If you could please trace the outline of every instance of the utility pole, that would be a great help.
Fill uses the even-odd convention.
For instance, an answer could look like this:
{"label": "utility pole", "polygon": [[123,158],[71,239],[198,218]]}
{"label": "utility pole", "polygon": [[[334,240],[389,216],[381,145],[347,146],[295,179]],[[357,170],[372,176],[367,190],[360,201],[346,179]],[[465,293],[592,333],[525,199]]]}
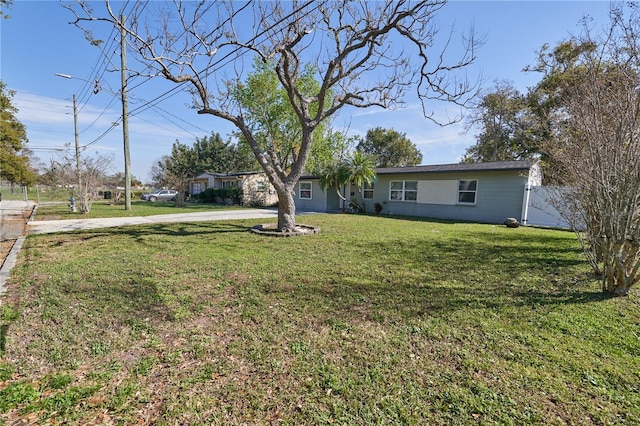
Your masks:
{"label": "utility pole", "polygon": [[[78,124],[78,116],[76,99],[76,95],[73,93],[73,106],[74,128],[75,152],[76,169],[77,187],[76,192],[80,201],[81,211],[83,211],[86,205],[86,195],[82,188],[81,166],[80,155],[79,137]],[[64,78],[68,79],[77,78],[67,74],[55,73],[54,75]]]}
{"label": "utility pole", "polygon": [[127,81],[126,54],[126,36],[125,25],[126,19],[124,15],[121,15],[121,24],[120,28],[121,42],[121,82],[122,114],[124,155],[125,181],[125,210],[131,210],[131,183],[130,160],[128,123]]}
{"label": "utility pole", "polygon": [[80,203],[81,209],[84,209],[85,203],[84,191],[82,189],[81,167],[80,156],[79,138],[78,123],[78,116],[77,109],[76,96],[77,95],[73,94],[73,105],[74,127],[75,153],[76,166],[77,182],[77,191]]}

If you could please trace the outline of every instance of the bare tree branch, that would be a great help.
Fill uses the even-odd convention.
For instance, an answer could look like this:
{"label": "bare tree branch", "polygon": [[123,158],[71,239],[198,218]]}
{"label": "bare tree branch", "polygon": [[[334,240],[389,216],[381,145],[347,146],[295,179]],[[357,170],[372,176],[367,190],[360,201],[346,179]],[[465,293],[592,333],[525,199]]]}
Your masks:
{"label": "bare tree branch", "polygon": [[[466,48],[461,58],[448,64],[445,52],[439,52],[434,16],[447,4],[445,0],[416,1],[408,0],[373,2],[351,0],[270,2],[201,1],[195,4],[175,0],[171,3],[138,2],[130,13],[125,27],[106,0],[106,16],[99,17],[85,1],[69,7],[76,17],[75,24],[81,27],[84,22],[96,20],[109,22],[126,31],[129,45],[136,53],[147,74],[159,76],[176,83],[188,83],[199,113],[213,115],[233,123],[244,136],[281,198],[280,228],[294,226],[293,190],[303,171],[310,152],[314,129],[346,107],[391,109],[401,107],[408,89],[415,87],[426,117],[435,121],[433,114],[427,114],[427,102],[442,101],[463,105],[475,95],[476,85],[462,77],[452,76],[473,62],[478,42],[473,35],[466,39]],[[282,166],[280,152],[264,152],[252,134],[252,123],[248,122],[242,105],[232,95],[233,86],[247,76],[244,71],[248,56],[275,63],[275,72],[300,123],[300,145],[292,154],[295,160],[287,169]],[[316,93],[309,93],[300,86],[301,77],[312,67],[320,86]],[[447,50],[452,34],[441,49]]]}

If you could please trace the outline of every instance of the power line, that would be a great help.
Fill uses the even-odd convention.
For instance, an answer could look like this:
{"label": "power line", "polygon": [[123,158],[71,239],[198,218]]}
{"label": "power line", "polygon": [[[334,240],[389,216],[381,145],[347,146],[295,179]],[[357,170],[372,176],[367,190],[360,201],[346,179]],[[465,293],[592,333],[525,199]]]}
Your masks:
{"label": "power line", "polygon": [[91,128],[107,111],[111,105],[115,102],[116,98],[115,97],[111,99],[111,100],[103,110],[96,118],[93,122],[86,127],[86,128],[79,132],[81,134],[85,132]]}
{"label": "power line", "polygon": [[[309,1],[303,5],[282,18],[280,20],[256,35],[250,39],[247,43],[251,43],[257,40],[258,38],[272,30],[274,27],[278,26],[297,13],[314,3],[314,1]],[[211,65],[214,67],[233,54],[237,54],[243,48],[239,47],[235,47],[234,51],[228,53],[223,57],[216,62]],[[239,55],[236,55],[236,57],[231,59],[218,67],[213,69],[212,72],[217,72],[225,66],[234,60],[238,59]],[[315,8],[308,11],[302,16],[306,16],[319,9],[320,5],[320,2],[317,2],[317,6]]]}
{"label": "power line", "polygon": [[[208,131],[201,128],[165,110],[154,104],[151,108],[158,110],[163,113],[171,116],[203,132],[207,133]],[[175,123],[173,124],[175,124],[179,127],[186,131],[188,131]]]}
{"label": "power line", "polygon": [[64,151],[69,150],[72,148],[68,147],[28,147],[26,148],[32,151]]}
{"label": "power line", "polygon": [[102,139],[109,133],[114,129],[119,126],[119,122],[120,120],[117,121],[113,123],[112,123],[110,127],[105,130],[102,134],[92,141],[86,144],[81,146],[83,150],[95,144]]}
{"label": "power line", "polygon": [[[143,112],[151,108],[158,108],[159,103],[184,91],[183,85],[187,82],[181,82],[174,87],[129,112],[128,117],[137,116]],[[237,45],[233,50],[224,55],[223,57],[212,63],[202,72],[207,75],[218,71],[241,56],[240,52],[243,48]],[[296,14],[301,12],[315,1],[309,1],[260,32],[247,41],[247,43],[252,43]],[[107,55],[105,50],[101,49],[102,53],[102,62],[99,66],[102,71],[98,80],[98,72],[90,74],[96,75],[96,82],[101,81],[107,68],[106,63],[107,61],[117,68],[111,59],[115,54],[115,50],[111,55]],[[122,118],[115,122],[110,127],[94,140],[83,146],[83,150],[102,139],[118,125]],[[109,36],[109,51],[115,40],[114,33],[117,25],[114,25]],[[154,77],[148,77],[132,88],[137,88],[151,80]],[[202,131],[206,131],[174,115],[174,117]],[[307,16],[320,7],[318,3],[316,7],[304,13],[303,16]],[[112,100],[98,118],[100,118],[113,102]],[[143,7],[139,10],[140,14],[148,4],[146,2]],[[83,132],[87,131],[97,120],[97,119],[89,126]],[[128,1],[121,10],[125,10],[129,2]],[[84,88],[88,87],[89,82],[86,80]],[[114,90],[110,89],[109,92],[115,96]],[[93,70],[97,68],[100,63],[99,60]],[[188,131],[175,123],[179,128]],[[87,104],[82,105],[81,110]],[[88,96],[87,91],[84,96]],[[185,28],[183,34],[187,31]]]}
{"label": "power line", "polygon": [[178,90],[187,83],[186,82],[179,83],[171,89],[158,96],[142,105],[129,112],[130,117],[145,111],[153,106],[158,103],[160,99],[164,100],[170,97],[177,95],[181,91],[185,89]]}
{"label": "power line", "polygon": [[[20,110],[29,110],[45,112],[53,113],[58,114],[63,114],[65,115],[69,113],[48,109],[44,109],[31,107],[25,106],[20,106]],[[50,104],[49,105],[55,106],[57,107],[59,105],[54,105]]]}
{"label": "power line", "polygon": [[[227,53],[226,55],[214,62],[204,70],[207,74],[219,71],[222,68],[240,57],[239,52],[244,48],[237,46],[232,51]],[[282,18],[267,28],[252,37],[247,43],[251,43],[255,41],[260,37],[266,34],[271,30],[284,22],[295,14],[298,13],[314,3],[314,1],[309,1],[303,5]],[[175,96],[174,95],[178,93],[169,94],[173,92],[178,88],[187,82],[180,82],[177,86],[130,112],[129,115],[140,113],[158,104],[162,98]],[[306,12],[303,16],[306,16],[319,8],[319,3],[316,7]],[[235,54],[235,57],[230,59],[225,63],[220,66],[221,62]],[[182,34],[186,32],[185,28]],[[214,67],[212,71],[210,67]],[[220,65],[216,68],[217,65]]]}
{"label": "power line", "polygon": [[[52,106],[55,107],[59,107],[59,104],[54,104],[46,102],[31,100],[25,100],[26,102],[39,104],[44,105]],[[20,109],[24,108],[29,109],[35,109],[31,107],[20,106]],[[18,99],[17,97],[16,99]]]}
{"label": "power line", "polygon": [[[101,53],[98,57],[89,74],[90,78],[86,79],[82,89],[79,95],[80,103],[79,101],[80,106],[79,111],[81,112],[88,101],[91,94],[96,94],[96,91],[99,87],[100,81],[102,81],[106,70],[106,61],[112,62],[106,53],[111,50],[113,45],[115,28],[113,28],[107,40],[109,40],[109,45],[104,49],[100,49]],[[92,83],[93,87],[90,86]]]}
{"label": "power line", "polygon": [[[137,119],[148,123],[165,130],[169,132],[173,132],[173,130],[164,127],[159,125],[156,123],[150,121],[138,116]],[[198,136],[175,123],[171,122],[175,125],[186,132],[197,138]]]}

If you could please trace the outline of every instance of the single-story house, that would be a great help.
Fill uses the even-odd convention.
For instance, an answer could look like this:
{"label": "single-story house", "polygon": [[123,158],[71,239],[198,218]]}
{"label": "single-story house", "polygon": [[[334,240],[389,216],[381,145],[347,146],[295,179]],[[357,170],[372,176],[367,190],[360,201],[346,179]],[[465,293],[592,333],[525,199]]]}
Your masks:
{"label": "single-story house", "polygon": [[225,188],[238,187],[242,189],[242,204],[247,205],[258,205],[269,206],[275,204],[278,200],[276,192],[266,176],[263,172],[212,173],[208,171],[190,180],[190,191],[191,195],[196,195],[210,188]]}
{"label": "single-story house", "polygon": [[[353,201],[370,213],[374,212],[376,203],[382,206],[382,215],[413,216],[488,223],[503,223],[506,218],[526,219],[526,188],[541,185],[542,177],[539,165],[534,161],[503,161],[501,162],[467,163],[386,168],[378,168],[375,183],[358,188],[350,184],[338,190],[346,199]],[[195,195],[209,188],[238,187],[243,189],[243,204],[273,205],[278,201],[276,192],[263,172],[241,172],[237,173],[204,173],[191,180],[191,193]],[[320,177],[307,175],[302,177],[297,184],[294,197],[297,211],[331,212],[350,208],[341,198],[334,188],[325,190],[320,187]]]}
{"label": "single-story house", "polygon": [[[340,190],[347,200],[351,200],[363,207],[366,212],[374,212],[376,202],[382,206],[381,214],[425,217],[488,223],[503,223],[506,218],[512,217],[521,220],[525,190],[528,185],[541,185],[542,178],[539,165],[533,161],[504,161],[502,162],[468,163],[406,167],[378,168],[376,181],[359,189],[350,184]],[[321,190],[319,177],[305,176],[299,180],[295,198],[296,206],[299,211],[334,211],[342,209],[344,203],[336,193],[335,189]]]}

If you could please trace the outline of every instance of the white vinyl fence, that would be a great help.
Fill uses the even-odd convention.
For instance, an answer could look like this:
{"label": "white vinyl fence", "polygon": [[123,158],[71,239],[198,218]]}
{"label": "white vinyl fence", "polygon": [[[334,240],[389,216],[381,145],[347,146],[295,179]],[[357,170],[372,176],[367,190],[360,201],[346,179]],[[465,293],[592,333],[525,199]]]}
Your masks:
{"label": "white vinyl fence", "polygon": [[525,190],[522,213],[521,225],[541,226],[565,229],[570,229],[571,227],[562,217],[551,201],[552,198],[560,195],[564,192],[569,192],[569,188],[548,187],[540,186],[527,186]]}

